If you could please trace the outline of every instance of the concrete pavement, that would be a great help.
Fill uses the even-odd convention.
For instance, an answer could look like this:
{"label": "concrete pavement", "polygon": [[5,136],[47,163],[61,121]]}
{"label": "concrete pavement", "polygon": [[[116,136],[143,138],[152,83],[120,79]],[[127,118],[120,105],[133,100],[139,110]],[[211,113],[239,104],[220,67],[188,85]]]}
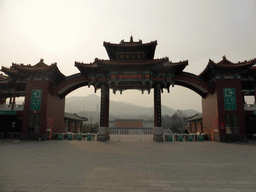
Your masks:
{"label": "concrete pavement", "polygon": [[135,191],[203,191],[236,192],[256,192],[256,143],[251,142],[247,143],[223,143],[206,141],[204,142],[168,142],[158,143],[151,141],[109,141],[105,142],[89,141],[66,141],[68,140],[40,141],[0,140],[0,191],[35,192],[62,191],[80,192]]}

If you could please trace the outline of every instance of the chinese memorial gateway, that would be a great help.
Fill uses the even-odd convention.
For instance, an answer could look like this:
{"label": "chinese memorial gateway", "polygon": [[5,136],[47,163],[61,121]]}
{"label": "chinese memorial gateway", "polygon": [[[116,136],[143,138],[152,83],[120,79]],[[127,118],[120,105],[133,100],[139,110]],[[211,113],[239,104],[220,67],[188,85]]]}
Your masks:
{"label": "chinese memorial gateway", "polygon": [[[1,126],[0,132],[8,132],[17,131],[21,133],[21,139],[36,139],[40,138],[49,139],[49,124],[51,124],[51,133],[65,133],[64,116],[65,96],[76,89],[85,86],[92,86],[101,92],[100,121],[97,138],[98,141],[105,141],[109,139],[109,92],[111,88],[114,93],[123,91],[129,89],[135,89],[154,93],[154,118],[153,137],[154,141],[163,141],[163,131],[161,119],[161,94],[164,88],[168,90],[175,85],[183,86],[192,90],[199,94],[202,98],[202,102],[203,122],[200,131],[216,141],[226,141],[231,137],[235,138],[241,141],[246,141],[249,135],[256,134],[256,105],[247,106],[245,102],[245,96],[253,96],[256,102],[256,59],[248,61],[233,63],[223,57],[222,61],[216,63],[210,60],[202,73],[197,75],[182,71],[188,65],[188,61],[172,62],[166,57],[164,58],[154,59],[155,50],[157,45],[157,41],[144,43],[140,40],[136,42],[131,37],[129,42],[122,41],[118,44],[103,42],[110,60],[101,60],[96,58],[93,63],[88,64],[75,61],[75,65],[81,72],[70,76],[63,75],[59,70],[56,63],[47,66],[42,59],[36,65],[12,64],[11,68],[2,67],[1,71],[7,75],[0,74],[0,118],[4,126]],[[15,104],[15,98],[22,96],[26,98],[21,110]],[[8,97],[10,100],[9,104],[5,104]]]}

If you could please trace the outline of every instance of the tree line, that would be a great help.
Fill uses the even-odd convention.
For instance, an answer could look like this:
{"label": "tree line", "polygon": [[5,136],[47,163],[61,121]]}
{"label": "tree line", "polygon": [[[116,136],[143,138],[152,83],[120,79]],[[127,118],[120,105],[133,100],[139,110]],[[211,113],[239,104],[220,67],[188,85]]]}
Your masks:
{"label": "tree line", "polygon": [[[174,133],[184,133],[186,129],[187,125],[188,127],[188,122],[185,121],[187,117],[186,115],[182,113],[182,111],[177,110],[175,114],[171,116],[166,115],[162,116],[162,125],[164,129],[169,129]],[[83,125],[83,132],[86,132],[97,133],[99,125],[99,123],[92,123],[92,121],[89,117],[89,122],[88,122]]]}

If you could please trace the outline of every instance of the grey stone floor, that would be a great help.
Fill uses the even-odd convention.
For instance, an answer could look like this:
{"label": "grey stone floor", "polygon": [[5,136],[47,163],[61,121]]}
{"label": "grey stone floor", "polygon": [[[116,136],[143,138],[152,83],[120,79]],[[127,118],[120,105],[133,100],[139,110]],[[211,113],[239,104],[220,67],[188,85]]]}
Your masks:
{"label": "grey stone floor", "polygon": [[236,192],[256,192],[256,142],[242,143],[223,143],[206,141],[204,142],[168,142],[158,143],[151,141],[109,141],[105,142],[89,141],[36,141],[0,140],[0,191],[11,191],[24,192],[31,191],[35,192],[40,191],[59,191],[63,192],[70,191],[88,191],[92,192],[109,191],[203,191]]}

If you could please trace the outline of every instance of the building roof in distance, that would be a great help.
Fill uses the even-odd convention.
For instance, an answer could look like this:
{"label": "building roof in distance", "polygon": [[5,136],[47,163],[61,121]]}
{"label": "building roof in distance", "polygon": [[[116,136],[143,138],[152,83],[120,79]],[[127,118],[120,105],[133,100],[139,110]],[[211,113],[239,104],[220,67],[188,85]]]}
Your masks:
{"label": "building roof in distance", "polygon": [[69,113],[65,112],[64,114],[64,118],[68,120],[81,121],[88,121],[88,118],[84,117],[81,117],[79,116],[75,113],[71,114],[73,113]]}
{"label": "building roof in distance", "polygon": [[197,114],[185,120],[187,122],[201,121],[202,121],[203,117],[203,115],[201,114]]}

